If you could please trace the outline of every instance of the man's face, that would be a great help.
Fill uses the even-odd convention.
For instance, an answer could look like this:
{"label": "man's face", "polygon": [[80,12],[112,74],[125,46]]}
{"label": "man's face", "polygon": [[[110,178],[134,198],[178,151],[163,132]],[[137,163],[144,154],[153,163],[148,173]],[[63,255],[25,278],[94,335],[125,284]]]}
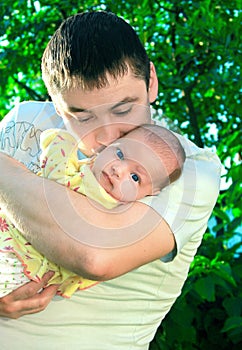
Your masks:
{"label": "man's face", "polygon": [[68,130],[80,139],[79,148],[85,155],[90,156],[101,151],[105,147],[137,126],[151,121],[149,102],[150,98],[144,81],[136,78],[129,72],[117,80],[110,77],[108,86],[103,88],[86,91],[79,89],[53,97],[57,111],[61,115]]}

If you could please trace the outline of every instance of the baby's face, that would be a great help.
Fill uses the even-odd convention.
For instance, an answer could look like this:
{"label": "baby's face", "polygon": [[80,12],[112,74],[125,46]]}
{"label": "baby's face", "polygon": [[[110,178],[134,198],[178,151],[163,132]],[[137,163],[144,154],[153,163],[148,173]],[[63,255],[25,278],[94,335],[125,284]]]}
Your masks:
{"label": "baby's face", "polygon": [[134,201],[148,195],[157,194],[160,190],[160,180],[163,175],[163,166],[159,158],[151,148],[143,143],[139,136],[133,137],[127,135],[124,137],[119,139],[114,143],[110,145],[98,155],[92,168],[94,174],[100,184],[111,196],[120,201],[127,202]]}

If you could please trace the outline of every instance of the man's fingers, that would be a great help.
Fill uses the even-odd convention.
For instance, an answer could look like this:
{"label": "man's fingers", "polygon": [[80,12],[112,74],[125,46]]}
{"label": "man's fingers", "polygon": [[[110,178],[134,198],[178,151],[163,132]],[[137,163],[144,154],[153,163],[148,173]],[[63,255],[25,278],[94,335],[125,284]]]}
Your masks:
{"label": "man's fingers", "polygon": [[54,273],[52,271],[48,271],[43,277],[40,282],[31,281],[20,287],[15,290],[9,294],[6,298],[7,298],[13,301],[22,300],[30,298],[40,291],[47,283]]}
{"label": "man's fingers", "polygon": [[19,317],[27,314],[31,314],[39,312],[44,310],[55,295],[59,286],[57,285],[52,285],[44,289],[39,293],[36,294],[28,299],[24,300],[19,300],[15,302],[15,306],[19,311]]}
{"label": "man's fingers", "polygon": [[[24,290],[24,294],[22,292],[13,294],[15,291],[5,297],[0,299],[0,316],[16,319],[24,315],[36,313],[44,310],[55,295],[58,289],[58,285],[52,285],[47,287],[37,294],[37,292],[34,287],[29,293]],[[35,294],[27,298],[23,298],[23,295],[28,295],[34,292],[35,290]],[[31,282],[24,286],[22,286],[27,288]],[[17,294],[17,299],[14,300],[13,297],[15,298]],[[20,289],[23,287],[19,288]]]}

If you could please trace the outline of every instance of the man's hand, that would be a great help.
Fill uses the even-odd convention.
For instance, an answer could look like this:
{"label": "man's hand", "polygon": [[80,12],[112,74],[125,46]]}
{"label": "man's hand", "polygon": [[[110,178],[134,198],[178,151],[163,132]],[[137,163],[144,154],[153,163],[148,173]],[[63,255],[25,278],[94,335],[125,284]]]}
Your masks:
{"label": "man's hand", "polygon": [[0,316],[9,318],[16,319],[24,315],[35,313],[42,311],[46,308],[49,303],[56,293],[59,285],[52,285],[46,288],[44,288],[48,281],[53,275],[53,272],[47,272],[39,283],[32,281],[20,287],[4,297],[0,298]]}

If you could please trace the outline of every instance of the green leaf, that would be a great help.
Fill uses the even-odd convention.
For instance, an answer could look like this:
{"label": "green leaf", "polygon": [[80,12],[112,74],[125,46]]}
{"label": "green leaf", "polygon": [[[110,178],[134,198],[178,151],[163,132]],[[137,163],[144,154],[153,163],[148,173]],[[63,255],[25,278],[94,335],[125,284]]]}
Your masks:
{"label": "green leaf", "polygon": [[204,97],[207,97],[205,98],[210,97],[214,96],[215,91],[214,88],[210,88],[209,91],[208,89],[204,95]]}
{"label": "green leaf", "polygon": [[232,317],[240,317],[240,316],[242,312],[242,297],[231,297],[231,296],[227,298],[223,301],[223,306],[224,306],[228,315]]}
{"label": "green leaf", "polygon": [[231,273],[231,268],[229,264],[224,262],[222,262],[212,261],[210,265],[214,267],[212,271],[215,274],[229,283],[235,287],[236,287],[236,283]]}
{"label": "green leaf", "polygon": [[227,213],[225,213],[227,212],[217,207],[215,207],[213,211],[214,215],[218,217],[226,222],[229,222],[230,220],[230,219]]}
{"label": "green leaf", "polygon": [[234,316],[236,317],[231,317],[226,320],[224,326],[221,331],[222,332],[227,332],[227,331],[241,327],[242,327],[242,317]]}
{"label": "green leaf", "polygon": [[195,286],[194,284],[194,289],[202,299],[212,302],[213,301],[215,301],[215,289],[214,282],[211,276],[209,275],[196,281]]}

